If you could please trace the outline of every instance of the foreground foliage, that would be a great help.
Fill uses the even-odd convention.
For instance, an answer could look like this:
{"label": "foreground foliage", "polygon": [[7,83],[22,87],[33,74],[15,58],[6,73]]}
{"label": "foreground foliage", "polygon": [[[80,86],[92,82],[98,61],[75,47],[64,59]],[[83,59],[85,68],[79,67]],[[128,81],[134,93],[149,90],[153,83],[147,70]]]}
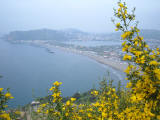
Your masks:
{"label": "foreground foliage", "polygon": [[50,102],[46,104],[42,104],[38,112],[43,113],[43,117],[47,119],[68,120],[87,120],[91,119],[96,120],[112,119],[119,120],[117,119],[124,120],[141,120],[160,119],[160,62],[159,64],[160,56],[160,52],[159,47],[155,50],[150,49],[139,33],[140,31],[137,26],[136,22],[134,23],[135,16],[134,13],[135,8],[130,15],[127,11],[126,3],[122,3],[121,0],[118,4],[119,7],[118,10],[115,10],[115,17],[119,19],[120,22],[116,24],[116,31],[120,30],[124,33],[121,36],[124,41],[122,45],[123,49],[122,50],[126,53],[123,58],[123,60],[128,61],[128,67],[125,71],[127,75],[128,82],[126,87],[129,89],[124,90],[120,90],[116,92],[115,88],[111,85],[108,85],[106,81],[102,85],[100,91],[92,91],[91,93],[96,97],[96,101],[92,103],[80,104],[74,104],[75,98],[72,98],[65,103],[62,102],[61,91],[60,93],[59,87],[61,83],[55,82],[50,90],[53,92],[52,97]]}
{"label": "foreground foliage", "polygon": [[[116,26],[116,31],[120,30],[124,33],[121,36],[124,41],[122,45],[123,49],[122,50],[126,53],[123,58],[123,60],[128,61],[128,67],[125,71],[127,76],[128,83],[125,89],[120,88],[116,90],[112,85],[111,81],[107,82],[105,80],[101,82],[101,86],[99,90],[94,90],[90,93],[94,96],[94,102],[88,102],[81,104],[75,104],[76,98],[71,98],[64,103],[62,100],[61,92],[59,88],[62,83],[57,81],[53,84],[50,90],[52,94],[48,102],[40,105],[38,109],[36,114],[39,119],[58,120],[156,120],[160,119],[160,62],[159,64],[160,58],[160,52],[159,48],[153,50],[149,48],[149,47],[140,35],[140,31],[137,26],[137,23],[133,21],[135,20],[134,9],[130,15],[127,11],[126,3],[118,2],[118,10],[115,10],[114,15],[120,22],[115,24]],[[8,114],[3,111],[0,111],[0,118],[4,117],[4,115],[8,116]],[[3,94],[0,89],[1,94],[0,95],[1,100],[5,99],[6,102],[6,95]],[[3,105],[1,105],[1,109],[4,109]],[[8,120],[10,119],[6,117]]]}
{"label": "foreground foliage", "polygon": [[8,114],[5,110],[8,106],[5,104],[9,101],[8,100],[13,98],[9,91],[6,92],[6,94],[3,90],[3,88],[0,88],[0,118],[3,120],[3,119],[6,120],[4,119],[9,120],[11,119],[9,113]]}

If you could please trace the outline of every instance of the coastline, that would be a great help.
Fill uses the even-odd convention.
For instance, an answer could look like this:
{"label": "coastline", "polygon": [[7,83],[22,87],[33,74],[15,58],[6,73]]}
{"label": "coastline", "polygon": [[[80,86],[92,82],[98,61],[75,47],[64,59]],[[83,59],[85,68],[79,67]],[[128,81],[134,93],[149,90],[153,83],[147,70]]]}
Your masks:
{"label": "coastline", "polygon": [[82,55],[87,57],[91,59],[96,61],[97,62],[101,64],[106,65],[113,68],[114,69],[119,70],[117,71],[125,72],[123,71],[127,68],[128,64],[125,62],[118,61],[111,58],[112,59],[106,58],[105,58],[102,56],[98,55],[91,51],[82,51],[72,48],[63,47],[54,45],[49,44],[51,43],[47,43],[40,41],[42,42],[38,41],[32,41],[31,44],[39,45],[45,48],[49,51],[50,51],[51,54],[54,54],[54,50],[52,49],[58,49],[62,50],[66,52],[70,52],[76,54]]}
{"label": "coastline", "polygon": [[64,47],[51,44],[46,42],[47,41],[37,40],[33,40],[35,41],[30,40],[26,41],[22,40],[20,41],[16,41],[12,43],[23,43],[21,44],[25,43],[24,44],[26,43],[32,45],[40,46],[46,49],[48,49],[46,50],[52,54],[54,54],[54,49],[58,49],[66,52],[70,52],[76,54],[77,54],[88,57],[89,58],[96,61],[97,62],[101,64],[106,65],[113,68],[114,69],[119,70],[117,71],[125,72],[123,71],[127,68],[128,64],[125,62],[118,61],[112,58],[105,58],[102,56],[98,55],[91,51],[82,51],[72,48]]}
{"label": "coastline", "polygon": [[79,50],[68,48],[57,46],[53,46],[51,47],[57,48],[64,51],[71,52],[77,54],[78,54],[89,57],[91,59],[96,61],[101,64],[107,65],[113,68],[122,72],[124,72],[124,71],[127,67],[128,65],[125,63],[124,63],[117,61],[111,60],[107,58],[102,57],[104,56],[97,55],[83,51],[79,51]]}
{"label": "coastline", "polygon": [[[117,86],[118,81],[122,81],[122,85],[125,85],[126,81],[124,79],[125,77],[122,72],[120,72],[107,65],[101,64],[92,58],[87,57],[87,54],[91,56],[90,52],[84,52],[66,47],[60,47],[44,41],[41,43],[37,41],[33,42],[34,41],[26,42],[13,42],[2,40],[1,46],[1,50],[3,51],[1,55],[3,59],[1,61],[2,71],[5,76],[2,81],[1,84],[5,89],[8,86],[13,89],[14,95],[18,104],[11,104],[12,106],[23,105],[32,99],[31,98],[29,93],[32,93],[31,88],[35,88],[37,96],[46,95],[46,88],[52,84],[52,81],[58,80],[66,84],[63,88],[63,94],[66,96],[73,95],[77,91],[85,92],[94,86],[95,84],[98,89],[98,84],[104,77],[115,80],[114,81],[113,85]],[[21,95],[22,91],[29,98],[24,101],[21,99],[25,99]],[[20,91],[18,90],[25,85],[24,90]],[[15,77],[21,72],[22,77]],[[12,74],[14,71],[16,75],[12,76]],[[73,88],[70,87],[71,84],[73,84]],[[8,72],[8,74],[4,74],[4,73]],[[54,53],[50,52],[53,51]],[[16,84],[11,83],[17,83]]]}

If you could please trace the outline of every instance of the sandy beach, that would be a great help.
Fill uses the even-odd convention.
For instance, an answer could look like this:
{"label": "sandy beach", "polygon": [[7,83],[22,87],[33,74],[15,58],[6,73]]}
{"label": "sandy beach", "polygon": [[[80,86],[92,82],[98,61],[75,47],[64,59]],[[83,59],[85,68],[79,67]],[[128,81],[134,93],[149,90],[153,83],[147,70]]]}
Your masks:
{"label": "sandy beach", "polygon": [[77,54],[83,55],[88,57],[102,64],[107,65],[117,70],[124,72],[124,71],[127,67],[128,65],[127,63],[118,61],[111,58],[110,59],[108,58],[104,58],[103,56],[97,55],[91,51],[82,51],[75,49],[71,48],[67,48],[59,46],[56,46],[48,44],[46,45],[45,45],[47,49],[51,50],[49,51],[54,51],[51,49],[55,48],[54,49],[56,48],[67,52],[71,52]]}

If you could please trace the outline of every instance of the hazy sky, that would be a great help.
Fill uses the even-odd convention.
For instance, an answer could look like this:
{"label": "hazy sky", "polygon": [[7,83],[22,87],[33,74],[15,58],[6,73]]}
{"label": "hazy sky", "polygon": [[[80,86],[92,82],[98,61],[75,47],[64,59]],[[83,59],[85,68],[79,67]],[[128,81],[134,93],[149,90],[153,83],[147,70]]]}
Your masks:
{"label": "hazy sky", "polygon": [[[0,33],[9,32],[9,31],[18,30],[40,29],[41,28],[59,29],[72,28],[76,28],[84,31],[91,32],[114,32],[114,27],[111,21],[111,17],[113,17],[113,7],[116,7],[116,2],[119,0],[0,0],[0,25],[1,29]],[[136,12],[137,18],[140,22],[140,27],[146,29],[160,29],[160,0],[125,0],[129,2],[128,3],[129,7],[136,7]]]}

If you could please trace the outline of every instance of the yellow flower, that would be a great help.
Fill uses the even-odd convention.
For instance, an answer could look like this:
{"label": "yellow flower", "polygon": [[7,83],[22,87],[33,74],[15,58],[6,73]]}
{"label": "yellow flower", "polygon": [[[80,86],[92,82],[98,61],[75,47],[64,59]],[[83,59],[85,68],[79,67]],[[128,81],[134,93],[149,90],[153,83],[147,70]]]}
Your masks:
{"label": "yellow flower", "polygon": [[58,86],[62,84],[62,82],[59,82],[57,81],[53,83],[53,85]]}
{"label": "yellow flower", "polygon": [[[130,36],[131,34],[131,32],[130,31],[126,31],[126,32],[121,35],[121,36],[123,40]],[[126,15],[122,16],[125,17],[125,16]]]}
{"label": "yellow flower", "polygon": [[154,55],[150,55],[150,58],[155,59],[157,57]]}
{"label": "yellow flower", "polygon": [[[126,18],[125,14],[123,14],[123,18],[125,21]],[[128,34],[128,36],[129,36],[129,35]]]}
{"label": "yellow flower", "polygon": [[41,112],[39,108],[37,111],[37,113],[40,113]]}
{"label": "yellow flower", "polygon": [[112,91],[115,92],[115,88],[113,88]]}
{"label": "yellow flower", "polygon": [[22,113],[20,111],[16,111],[15,114],[20,115]]}
{"label": "yellow flower", "polygon": [[150,46],[148,45],[143,46],[146,48],[147,48]]}
{"label": "yellow flower", "polygon": [[146,59],[145,61],[145,56],[143,54],[143,56],[139,58],[140,57],[136,58],[136,61],[134,62],[139,63],[143,63],[141,64],[145,63]]}
{"label": "yellow flower", "polygon": [[126,44],[122,49],[123,53],[125,51],[129,51],[128,50],[131,46]]}
{"label": "yellow flower", "polygon": [[100,105],[99,102],[95,102],[97,103],[93,103],[93,107],[94,106],[96,107]]}
{"label": "yellow flower", "polygon": [[121,3],[119,3],[119,6],[122,8],[124,5]]}
{"label": "yellow flower", "polygon": [[120,23],[117,23],[116,26],[118,29],[120,27]]}
{"label": "yellow flower", "polygon": [[51,91],[56,88],[54,87],[52,87],[49,89]]}
{"label": "yellow flower", "polygon": [[118,12],[122,11],[121,10],[121,8],[118,8]]}
{"label": "yellow flower", "polygon": [[90,108],[86,110],[90,111],[94,111],[93,110],[92,108]]}
{"label": "yellow flower", "polygon": [[91,94],[97,96],[98,95],[98,91],[94,90],[96,91],[92,91]]}
{"label": "yellow flower", "polygon": [[122,46],[125,46],[126,45],[126,41],[125,40],[122,44]]}
{"label": "yellow flower", "polygon": [[118,31],[120,29],[115,29],[115,31]]}
{"label": "yellow flower", "polygon": [[69,116],[69,113],[65,113],[65,116]]}
{"label": "yellow flower", "polygon": [[153,70],[156,75],[156,76],[160,81],[160,69],[157,68]]}
{"label": "yellow flower", "polygon": [[60,92],[56,93],[55,93],[51,96],[55,97],[53,98],[60,97],[61,92],[60,94]]}
{"label": "yellow flower", "polygon": [[138,42],[139,41],[135,41],[134,45],[137,46]]}
{"label": "yellow flower", "polygon": [[142,51],[136,51],[135,54],[135,56],[139,57],[142,53]]}
{"label": "yellow flower", "polygon": [[125,54],[123,58],[123,60],[131,60],[132,58],[132,56],[130,55]]}
{"label": "yellow flower", "polygon": [[2,113],[4,114],[0,114],[0,118],[2,118],[2,120],[4,119],[5,120],[11,120],[10,115],[7,113]]}
{"label": "yellow flower", "polygon": [[67,101],[66,104],[68,106],[71,104],[70,101]]}
{"label": "yellow flower", "polygon": [[128,82],[126,88],[131,88],[132,87],[132,83],[130,82]]}
{"label": "yellow flower", "polygon": [[87,113],[87,115],[90,119],[92,117],[91,113]]}
{"label": "yellow flower", "polygon": [[78,111],[82,113],[85,111],[81,109],[81,110]]}
{"label": "yellow flower", "polygon": [[143,98],[143,95],[141,94],[136,94],[138,102],[139,100],[140,102]]}
{"label": "yellow flower", "polygon": [[44,107],[47,105],[45,104],[40,105],[43,107]]}
{"label": "yellow flower", "polygon": [[99,107],[98,110],[100,113],[102,111],[102,107]]}
{"label": "yellow flower", "polygon": [[13,98],[11,94],[10,93],[6,93],[5,96],[7,98],[13,99],[11,98]]}
{"label": "yellow flower", "polygon": [[135,95],[133,95],[132,97],[131,95],[131,100],[134,102],[136,102],[137,99]]}
{"label": "yellow flower", "polygon": [[107,113],[103,112],[102,113],[102,118],[103,118],[107,117]]}
{"label": "yellow flower", "polygon": [[48,114],[48,110],[47,109],[45,113]]}
{"label": "yellow flower", "polygon": [[77,98],[71,98],[71,100],[73,103],[76,99]]}
{"label": "yellow flower", "polygon": [[7,105],[2,106],[6,108],[9,106]]}
{"label": "yellow flower", "polygon": [[153,61],[150,62],[149,65],[158,65],[159,63],[158,62],[153,60]]}
{"label": "yellow flower", "polygon": [[139,39],[142,40],[145,38],[139,36]]}
{"label": "yellow flower", "polygon": [[0,88],[0,92],[3,91],[3,88]]}
{"label": "yellow flower", "polygon": [[157,115],[157,119],[160,120],[160,115]]}
{"label": "yellow flower", "polygon": [[124,13],[127,14],[127,10],[126,9]]}

